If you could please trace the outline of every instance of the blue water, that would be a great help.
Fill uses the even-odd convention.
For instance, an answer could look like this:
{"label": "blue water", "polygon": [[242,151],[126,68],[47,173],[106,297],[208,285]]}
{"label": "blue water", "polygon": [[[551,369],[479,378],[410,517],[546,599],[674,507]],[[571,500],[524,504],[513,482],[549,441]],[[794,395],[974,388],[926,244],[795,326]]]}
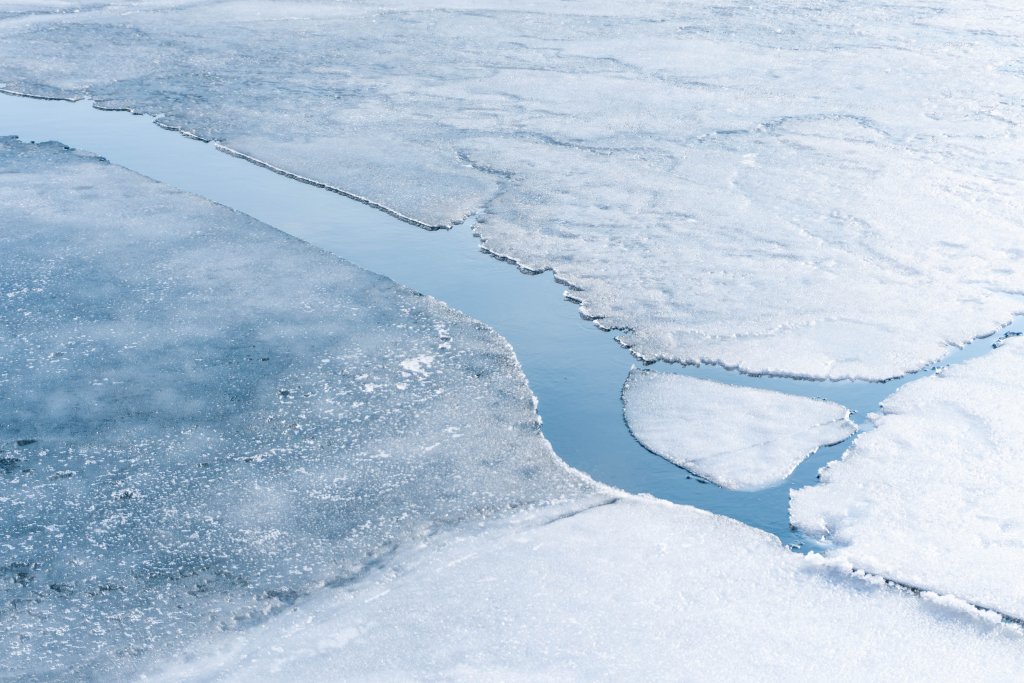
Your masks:
{"label": "blue water", "polygon": [[[814,483],[820,467],[841,456],[851,441],[821,449],[805,461],[784,484],[760,492],[733,492],[705,482],[643,448],[630,434],[623,420],[620,392],[627,373],[638,362],[608,334],[580,317],[550,273],[527,276],[513,266],[483,254],[469,224],[442,231],[425,231],[345,196],[300,182],[219,151],[213,146],[156,127],[151,117],[97,110],[87,102],[74,103],[2,95],[0,99],[0,135],[16,135],[27,141],[56,140],[78,149],[90,151],[144,175],[231,207],[372,271],[442,300],[491,326],[511,342],[538,401],[545,434],[564,461],[603,482],[631,492],[644,493],[726,515],[772,533],[793,546],[805,545],[805,539],[789,528],[789,490]],[[714,366],[685,366],[657,363],[655,369],[833,400],[850,407],[858,424],[899,386],[935,368],[887,382],[823,382],[748,375]],[[953,352],[942,364],[955,363],[985,353],[996,339],[995,334]],[[1024,329],[1019,319],[1006,332]]]}

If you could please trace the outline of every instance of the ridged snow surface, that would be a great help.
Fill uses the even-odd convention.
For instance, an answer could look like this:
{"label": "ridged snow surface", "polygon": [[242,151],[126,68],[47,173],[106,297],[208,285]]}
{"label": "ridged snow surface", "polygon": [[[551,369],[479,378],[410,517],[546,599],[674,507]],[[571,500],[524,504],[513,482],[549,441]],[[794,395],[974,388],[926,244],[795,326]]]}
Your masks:
{"label": "ridged snow surface", "polygon": [[906,385],[883,404],[882,415],[876,418],[877,428],[860,436],[842,461],[831,464],[821,474],[822,484],[793,492],[791,507],[792,522],[812,536],[822,536],[833,546],[829,554],[864,570],[919,588],[950,595],[1024,620],[1024,488],[1024,422],[1021,411],[1021,389],[1024,385],[1024,340],[1011,338],[988,356]]}
{"label": "ridged snow surface", "polygon": [[164,0],[158,3],[111,2],[19,3],[0,9],[0,83],[13,90],[57,97],[94,97],[100,104],[163,115],[161,123],[213,139],[279,168],[343,189],[422,223],[445,226],[475,213],[487,248],[532,269],[549,268],[581,289],[574,294],[603,327],[623,328],[622,339],[643,357],[716,362],[753,371],[820,377],[888,378],[922,367],[951,347],[996,328],[1022,309],[1024,231],[1024,6],[1014,0],[737,2],[508,2],[305,2]]}
{"label": "ridged snow surface", "polygon": [[0,137],[0,653],[0,678],[121,678],[133,669],[136,657],[154,649],[170,651],[218,629],[243,628],[323,587],[350,583],[396,550],[441,530],[479,523],[517,509],[565,500],[582,506],[594,487],[557,460],[539,430],[533,399],[509,345],[492,331],[439,303],[335,258],[246,217],[55,144],[27,145]]}
{"label": "ridged snow surface", "polygon": [[843,441],[857,429],[849,419],[849,410],[837,403],[754,388],[735,386],[674,374],[633,370],[628,377],[623,393],[626,420],[632,433],[649,450],[723,487],[741,490],[757,490],[781,483],[809,455],[821,447]]}

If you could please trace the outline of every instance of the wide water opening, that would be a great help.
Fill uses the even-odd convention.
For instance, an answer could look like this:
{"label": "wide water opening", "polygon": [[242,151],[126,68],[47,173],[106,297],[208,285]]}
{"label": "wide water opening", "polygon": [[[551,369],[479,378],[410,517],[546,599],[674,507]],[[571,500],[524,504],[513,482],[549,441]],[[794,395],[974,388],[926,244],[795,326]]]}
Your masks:
{"label": "wide water opening", "polygon": [[[630,434],[624,422],[620,392],[629,369],[639,363],[608,334],[580,317],[550,273],[531,276],[482,252],[469,224],[438,232],[420,229],[348,197],[289,178],[220,151],[216,145],[199,142],[154,126],[152,117],[94,109],[89,102],[71,102],[0,95],[0,135],[16,135],[25,141],[56,141],[98,155],[141,174],[235,209],[372,271],[441,300],[494,328],[512,344],[538,401],[545,434],[563,460],[600,481],[633,493],[644,493],[722,514],[775,534],[786,544],[804,545],[806,540],[789,528],[789,490],[815,483],[819,468],[842,455],[853,439],[817,451],[780,485],[760,492],[733,492],[705,482],[646,450]],[[858,424],[900,385],[935,369],[928,369],[888,382],[825,382],[743,374],[718,367],[656,363],[656,370],[834,400],[849,407]],[[960,362],[990,350],[996,335],[954,351],[941,365]],[[1005,333],[1024,329],[1019,318]]]}

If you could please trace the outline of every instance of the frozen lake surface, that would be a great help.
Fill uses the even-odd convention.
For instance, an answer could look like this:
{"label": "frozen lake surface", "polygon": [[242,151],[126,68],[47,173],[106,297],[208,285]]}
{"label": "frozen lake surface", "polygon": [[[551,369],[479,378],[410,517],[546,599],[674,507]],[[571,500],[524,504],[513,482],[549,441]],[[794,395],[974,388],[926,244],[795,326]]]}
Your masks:
{"label": "frozen lake surface", "polygon": [[247,0],[130,2],[92,0],[85,2],[7,2],[0,9],[0,88],[37,96],[93,100],[102,106],[161,116],[163,124],[366,199],[422,224],[447,227],[473,218],[487,249],[534,270],[550,269],[575,286],[580,308],[646,359],[718,363],[756,373],[835,379],[890,379],[940,361],[952,346],[995,331],[1024,309],[1024,251],[1019,245],[1024,203],[1024,67],[1024,12],[1011,0],[959,0],[947,3],[823,0],[764,4],[737,0],[540,2],[388,0],[384,2]]}
{"label": "frozen lake surface", "polygon": [[682,670],[699,679],[748,679],[874,678],[1006,680],[1022,668],[1021,629],[954,596],[920,595],[850,570],[847,561],[789,552],[772,535],[700,509],[611,491],[563,465],[541,434],[535,399],[508,342],[481,322],[239,213],[56,142],[28,144],[0,137],[0,255],[0,337],[1,468],[0,545],[5,548],[0,623],[4,670],[10,678],[124,680],[144,672],[167,680],[289,680],[337,675],[360,680],[525,678],[654,680]]}
{"label": "frozen lake surface", "polygon": [[[441,231],[424,231],[350,198],[294,180],[220,152],[215,145],[198,143],[154,126],[150,117],[96,110],[88,104],[0,96],[0,134],[17,134],[24,140],[54,140],[101,155],[129,169],[236,209],[370,270],[439,299],[488,324],[511,342],[538,401],[544,432],[562,459],[599,480],[631,492],[642,492],[719,513],[770,532],[789,544],[803,544],[803,537],[789,529],[789,490],[816,483],[817,470],[843,453],[850,442],[822,449],[802,463],[781,485],[757,492],[728,491],[694,478],[684,470],[647,451],[633,439],[623,421],[620,391],[635,359],[612,338],[578,316],[573,305],[563,300],[563,288],[548,274],[527,277],[509,264],[484,255],[468,223]],[[659,362],[654,368],[724,382],[828,399],[849,407],[858,424],[898,387],[933,370],[929,369],[884,383],[849,381],[828,382],[745,375],[716,366],[687,367]],[[977,341],[951,354],[943,363],[956,363],[990,351],[994,337]],[[1003,333],[1021,328],[1019,320]]]}
{"label": "frozen lake surface", "polygon": [[[0,467],[7,483],[0,507],[0,638],[4,673],[146,671],[179,679],[324,678],[578,678],[813,679],[1014,680],[1023,669],[1024,599],[1017,579],[1024,555],[1019,399],[1024,373],[1020,318],[1024,313],[1024,6],[1011,0],[742,2],[737,0],[615,2],[355,0],[14,0],[0,4],[0,91],[62,102],[0,98],[0,135],[61,142],[29,146],[3,137],[0,192]],[[771,434],[812,420],[817,396],[858,425],[858,437],[798,458],[843,434],[792,444]],[[685,389],[639,402],[625,379],[642,375]],[[693,462],[699,447],[729,458],[735,477]],[[749,443],[777,446],[777,458],[733,458]],[[641,444],[632,439],[623,419],[623,396]]]}

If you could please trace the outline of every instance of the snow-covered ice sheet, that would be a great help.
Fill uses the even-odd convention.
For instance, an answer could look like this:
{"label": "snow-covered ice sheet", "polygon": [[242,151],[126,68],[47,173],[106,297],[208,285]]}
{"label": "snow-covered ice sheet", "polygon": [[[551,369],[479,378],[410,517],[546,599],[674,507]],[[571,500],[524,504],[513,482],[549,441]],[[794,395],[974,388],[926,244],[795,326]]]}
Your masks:
{"label": "snow-covered ice sheet", "polygon": [[1024,659],[1019,632],[983,617],[850,578],[847,573],[822,568],[815,559],[784,551],[775,538],[725,518],[650,500],[626,499],[547,524],[522,522],[475,536],[454,538],[437,547],[403,556],[390,571],[376,573],[353,589],[321,593],[317,598],[244,633],[220,637],[149,669],[155,680],[323,680],[344,671],[344,678],[364,680],[679,680],[712,681],[818,680],[851,681],[877,680],[994,681],[1018,678]]}
{"label": "snow-covered ice sheet", "polygon": [[830,554],[859,568],[912,586],[953,596],[1024,620],[1024,425],[1021,410],[1021,392],[1024,385],[1024,340],[1012,337],[987,356],[906,385],[884,403],[875,429],[860,435],[842,461],[830,464],[821,474],[822,483],[792,493],[791,512],[792,522],[811,536],[823,536],[832,547]]}
{"label": "snow-covered ice sheet", "polygon": [[575,286],[584,312],[613,329],[642,357],[717,362],[750,370],[820,377],[886,378],[922,367],[956,344],[994,329],[1021,310],[1024,197],[1024,5],[1014,0],[959,0],[941,3],[824,0],[773,3],[703,0],[688,2],[418,2],[275,2],[255,0],[80,3],[43,3],[35,16],[23,0],[0,23],[0,83],[13,90],[57,97],[94,97],[100,104],[163,115],[162,124],[214,139],[274,166],[335,186],[426,224],[448,225],[474,213],[487,248],[532,269],[549,268]]}
{"label": "snow-covered ice sheet", "polygon": [[849,410],[837,403],[755,388],[735,386],[679,375],[634,369],[628,377],[623,391],[624,413],[631,432],[649,450],[723,487],[740,490],[757,490],[780,483],[808,456],[823,446],[841,442],[855,432],[856,428],[849,418]]}
{"label": "snow-covered ice sheet", "polygon": [[584,505],[594,486],[559,462],[539,430],[534,401],[509,345],[491,330],[443,305],[311,247],[244,216],[53,143],[33,146],[0,137],[0,653],[0,677],[118,678],[131,671],[135,656],[154,648],[172,649],[218,629],[244,627],[322,587],[352,582],[396,549],[436,532],[507,515],[510,510],[567,500],[570,507]]}

